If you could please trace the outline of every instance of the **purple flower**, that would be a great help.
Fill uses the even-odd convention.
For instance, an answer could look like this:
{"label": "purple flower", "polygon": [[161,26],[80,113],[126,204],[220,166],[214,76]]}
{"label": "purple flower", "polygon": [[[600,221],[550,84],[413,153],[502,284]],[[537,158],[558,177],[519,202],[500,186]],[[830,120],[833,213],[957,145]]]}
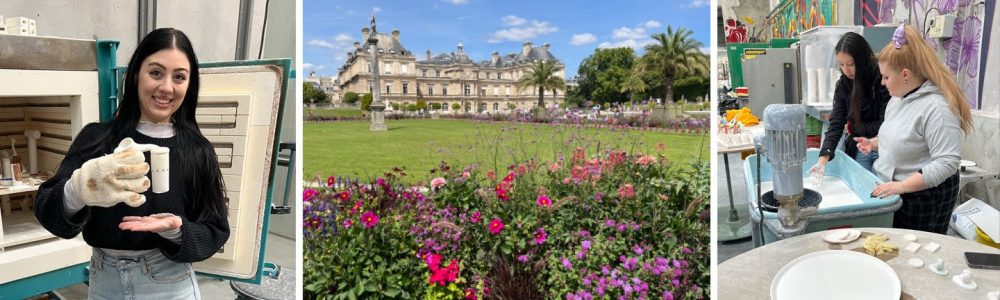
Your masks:
{"label": "purple flower", "polygon": [[673,294],[669,291],[664,291],[663,296],[662,294],[662,299],[665,300],[673,300],[674,298]]}
{"label": "purple flower", "polygon": [[572,269],[572,265],[570,261],[566,258],[564,256],[561,260],[562,265],[567,269]]}
{"label": "purple flower", "polygon": [[590,237],[590,232],[586,230],[580,230],[578,234],[582,237]]}
{"label": "purple flower", "polygon": [[581,260],[583,260],[586,255],[586,251],[580,251],[576,253],[577,258]]}
{"label": "purple flower", "polygon": [[608,275],[610,272],[609,266],[607,265],[603,265],[601,268],[602,273],[606,275]]}
{"label": "purple flower", "polygon": [[623,223],[619,223],[617,226],[617,230],[620,232],[621,232],[625,231],[628,227],[627,224]]}
{"label": "purple flower", "polygon": [[522,263],[527,263],[529,257],[527,256],[529,255],[522,255],[518,256],[517,260]]}
{"label": "purple flower", "polygon": [[643,248],[638,245],[634,245],[632,249],[637,255],[642,255],[644,251]]}
{"label": "purple flower", "polygon": [[581,243],[583,250],[589,250],[591,247],[591,241],[587,240],[585,240],[581,242]]}
{"label": "purple flower", "polygon": [[693,252],[690,248],[686,247],[683,248],[683,253],[688,254],[689,254]]}
{"label": "purple flower", "polygon": [[605,225],[608,227],[615,227],[616,222],[615,221],[610,219],[606,219],[605,221]]}

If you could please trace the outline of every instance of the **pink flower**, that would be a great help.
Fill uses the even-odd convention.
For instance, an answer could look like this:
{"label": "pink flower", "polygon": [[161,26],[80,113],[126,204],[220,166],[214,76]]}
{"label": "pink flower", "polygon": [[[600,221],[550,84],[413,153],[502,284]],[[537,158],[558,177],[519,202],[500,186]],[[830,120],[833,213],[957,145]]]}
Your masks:
{"label": "pink flower", "polygon": [[561,260],[562,265],[567,269],[572,269],[572,263],[566,258],[564,256]]}
{"label": "pink flower", "polygon": [[303,192],[303,201],[309,201],[318,193],[316,190],[312,189],[305,189]]}
{"label": "pink flower", "polygon": [[545,242],[547,238],[547,234],[543,228],[539,227],[536,231],[534,237],[534,241],[536,245],[540,245],[544,243]]}
{"label": "pink flower", "polygon": [[487,171],[486,175],[489,180],[491,181],[495,181],[496,179],[496,174],[494,171],[490,170],[491,171]]}
{"label": "pink flower", "polygon": [[648,156],[644,155],[642,156],[641,156],[637,159],[637,163],[641,165],[648,165],[652,163],[656,163],[656,158],[652,156]]}
{"label": "pink flower", "polygon": [[380,218],[371,211],[368,211],[361,215],[361,220],[364,225],[366,229],[374,226],[378,223],[379,219]]}
{"label": "pink flower", "polygon": [[474,223],[479,223],[481,220],[481,213],[478,211],[474,212],[473,212],[471,216],[470,221]]}
{"label": "pink flower", "polygon": [[524,175],[526,172],[527,174],[527,166],[523,165],[525,164],[521,164],[515,169],[517,175]]}
{"label": "pink flower", "polygon": [[540,195],[537,199],[536,203],[540,206],[545,207],[550,207],[552,203],[551,204],[551,199],[545,195]]}
{"label": "pink flower", "polygon": [[448,182],[444,179],[445,178],[440,177],[432,179],[431,183],[430,183],[432,188],[436,190]]}
{"label": "pink flower", "polygon": [[433,253],[429,254],[427,254],[424,259],[428,266],[432,271],[435,270],[439,269],[442,259],[441,255]]}
{"label": "pink flower", "polygon": [[346,201],[350,199],[351,197],[351,193],[348,191],[344,191],[339,194],[340,201]]}
{"label": "pink flower", "polygon": [[467,178],[471,177],[471,173],[468,171],[463,171],[462,176],[462,177],[467,179]]}
{"label": "pink flower", "polygon": [[510,172],[506,177],[505,175],[504,182],[508,182],[508,183],[513,181],[514,180],[516,176],[514,172]]}
{"label": "pink flower", "polygon": [[333,187],[333,186],[335,182],[335,177],[333,176],[329,176],[326,181],[327,187]]}
{"label": "pink flower", "polygon": [[501,185],[503,184],[496,186],[495,192],[498,198],[499,199],[505,201],[509,200],[509,195],[506,189],[504,189]]}
{"label": "pink flower", "polygon": [[631,198],[635,196],[635,192],[632,184],[625,184],[621,185],[618,191],[620,199],[621,198],[626,199]]}
{"label": "pink flower", "polygon": [[490,222],[489,226],[489,230],[491,234],[495,235],[500,234],[504,227],[504,223],[499,218],[495,218]]}
{"label": "pink flower", "polygon": [[353,221],[350,219],[348,219],[343,222],[344,229],[345,228],[349,228],[353,225]]}
{"label": "pink flower", "polygon": [[560,166],[561,165],[557,162],[555,162],[550,165],[549,170],[551,172],[556,172],[559,170]]}
{"label": "pink flower", "polygon": [[477,300],[477,295],[476,297],[475,289],[471,288],[467,288],[464,292],[464,299],[467,300]]}

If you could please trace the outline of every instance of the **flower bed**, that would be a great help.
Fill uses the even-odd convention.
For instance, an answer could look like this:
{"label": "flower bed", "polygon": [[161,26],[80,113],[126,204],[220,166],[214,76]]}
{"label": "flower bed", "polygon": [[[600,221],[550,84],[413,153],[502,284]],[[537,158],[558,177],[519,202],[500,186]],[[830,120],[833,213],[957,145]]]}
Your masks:
{"label": "flower bed", "polygon": [[394,185],[406,173],[397,169],[369,183],[340,186],[330,177],[327,188],[304,190],[304,282],[306,299],[404,298],[417,299],[565,299],[617,298],[634,299],[699,299],[708,297],[710,249],[708,220],[709,175],[703,162],[692,166],[675,165],[662,157],[612,151],[589,156],[579,147],[570,159],[552,162],[529,161],[512,165],[501,172],[482,170],[474,165],[457,170],[443,163],[432,172],[429,184],[410,187]]}

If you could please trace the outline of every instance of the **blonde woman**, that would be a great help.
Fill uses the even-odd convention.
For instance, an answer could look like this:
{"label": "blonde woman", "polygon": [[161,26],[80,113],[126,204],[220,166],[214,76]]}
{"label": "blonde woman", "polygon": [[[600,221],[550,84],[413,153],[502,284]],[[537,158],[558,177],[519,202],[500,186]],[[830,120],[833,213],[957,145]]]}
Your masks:
{"label": "blonde woman", "polygon": [[971,113],[965,97],[953,77],[938,59],[934,51],[911,26],[900,25],[893,36],[893,41],[882,50],[879,56],[879,64],[883,82],[892,97],[886,108],[885,119],[875,139],[856,138],[860,152],[879,151],[880,156],[874,165],[875,172],[885,183],[877,186],[871,195],[876,197],[901,196],[903,206],[894,214],[894,227],[926,231],[944,234],[947,230],[948,220],[958,194],[960,153],[959,148],[962,134],[972,132]]}

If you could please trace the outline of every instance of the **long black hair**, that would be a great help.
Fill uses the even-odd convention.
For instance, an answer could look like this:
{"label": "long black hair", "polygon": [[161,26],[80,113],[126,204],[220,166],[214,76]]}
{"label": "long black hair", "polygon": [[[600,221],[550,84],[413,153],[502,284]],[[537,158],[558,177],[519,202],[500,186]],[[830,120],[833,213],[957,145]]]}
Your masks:
{"label": "long black hair", "polygon": [[848,32],[842,36],[835,47],[835,53],[845,53],[853,58],[855,66],[855,77],[852,81],[852,87],[848,102],[849,116],[853,123],[857,124],[861,124],[861,98],[872,99],[876,85],[881,84],[875,80],[879,75],[878,66],[873,52],[867,41],[859,34],[852,32]]}
{"label": "long black hair", "polygon": [[83,153],[91,157],[98,156],[112,151],[123,138],[134,135],[141,115],[138,91],[138,81],[142,62],[149,56],[162,50],[177,49],[184,53],[190,63],[189,80],[188,87],[181,105],[171,117],[176,138],[180,146],[174,149],[179,154],[176,159],[183,159],[192,163],[179,164],[181,174],[185,174],[184,187],[186,201],[191,201],[195,220],[203,220],[209,217],[226,217],[226,209],[224,201],[225,187],[214,148],[210,142],[202,134],[196,121],[196,114],[200,85],[198,61],[190,41],[183,32],[172,28],[159,28],[147,34],[138,45],[129,62],[124,85],[124,91],[115,116],[109,123],[110,130],[85,148]]}

